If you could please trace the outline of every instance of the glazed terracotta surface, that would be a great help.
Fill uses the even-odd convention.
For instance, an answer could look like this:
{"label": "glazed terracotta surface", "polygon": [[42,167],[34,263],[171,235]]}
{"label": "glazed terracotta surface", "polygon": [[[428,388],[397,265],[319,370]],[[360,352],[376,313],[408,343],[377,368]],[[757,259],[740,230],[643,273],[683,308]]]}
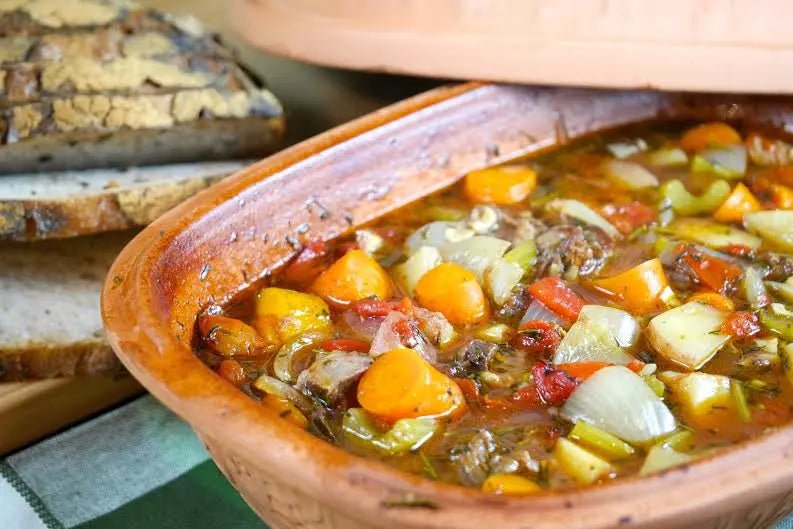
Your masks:
{"label": "glazed terracotta surface", "polygon": [[667,90],[730,91],[753,93],[790,93],[793,79],[790,69],[778,67],[793,59],[793,41],[788,27],[793,5],[785,0],[733,0],[727,3],[709,0],[671,0],[664,2],[637,2],[633,0],[432,0],[333,0],[234,0],[228,14],[237,32],[254,46],[295,59],[337,67],[461,79],[483,79],[536,84],[632,88],[653,87]]}
{"label": "glazed terracotta surface", "polygon": [[206,305],[224,302],[251,289],[309,239],[331,239],[415,199],[449,185],[469,171],[560,144],[598,130],[654,119],[736,120],[782,130],[793,121],[793,99],[759,98],[493,86],[465,85],[437,90],[388,108],[317,137],[252,166],[176,208],[145,230],[123,251],[110,272],[103,295],[103,312],[110,341],[126,366],[154,394],[194,427],[223,471],[265,521],[275,528],[470,528],[481,527],[553,529],[631,527],[654,528],[764,528],[793,508],[793,428],[788,428],[714,458],[645,479],[632,479],[592,489],[520,499],[488,496],[477,491],[438,484],[350,455],[288,424],[215,375],[192,352],[195,317]]}

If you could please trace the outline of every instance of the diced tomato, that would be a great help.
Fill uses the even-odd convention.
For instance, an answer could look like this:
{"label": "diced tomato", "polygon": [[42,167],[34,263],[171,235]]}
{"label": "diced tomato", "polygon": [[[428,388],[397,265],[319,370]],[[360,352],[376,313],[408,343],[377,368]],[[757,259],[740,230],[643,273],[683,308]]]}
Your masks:
{"label": "diced tomato", "polygon": [[561,406],[567,399],[578,385],[578,381],[570,376],[565,372],[544,361],[538,361],[532,369],[536,390],[537,393],[544,403],[553,406]]}
{"label": "diced tomato", "polygon": [[601,369],[609,366],[612,364],[605,362],[590,361],[586,362],[564,363],[556,365],[556,367],[568,374],[569,376],[582,381],[585,380]]}
{"label": "diced tomato", "polygon": [[549,309],[570,321],[575,321],[584,305],[584,301],[558,277],[546,277],[532,284],[529,288],[529,290],[533,297],[543,304]]}
{"label": "diced tomato", "polygon": [[510,399],[514,404],[517,409],[535,409],[541,407],[543,403],[541,399],[536,386],[527,386],[517,390],[510,398]]}
{"label": "diced tomato", "polygon": [[394,332],[399,336],[401,342],[405,347],[412,348],[418,346],[421,340],[416,322],[410,319],[403,319],[394,323],[393,328]]}
{"label": "diced tomato", "polygon": [[556,327],[553,323],[541,320],[531,320],[520,326],[518,331],[511,340],[512,345],[516,348],[526,351],[531,355],[537,357],[549,358],[556,350],[561,340],[559,333]]}
{"label": "diced tomato", "polygon": [[376,299],[363,299],[353,302],[350,307],[350,308],[362,317],[384,317],[386,316],[395,309],[396,303],[392,301],[388,301]]}
{"label": "diced tomato", "polygon": [[285,268],[280,276],[284,283],[292,286],[303,287],[308,285],[318,277],[322,271],[330,265],[333,260],[333,250],[332,246],[321,240],[308,243]]}
{"label": "diced tomato", "polygon": [[689,246],[683,250],[682,256],[684,260],[697,276],[701,283],[713,290],[723,294],[729,292],[742,275],[742,271],[739,266],[729,262],[703,253],[697,250],[693,247]]}
{"label": "diced tomato", "polygon": [[756,314],[746,311],[738,311],[730,315],[721,327],[721,332],[738,339],[745,338],[758,334],[761,330],[760,322]]}
{"label": "diced tomato", "polygon": [[224,359],[219,365],[217,369],[217,374],[235,386],[240,387],[246,382],[247,377],[243,368],[235,359]]}
{"label": "diced tomato", "polygon": [[752,254],[752,249],[748,246],[736,244],[732,244],[722,248],[724,252],[737,257],[746,257]]}
{"label": "diced tomato", "polygon": [[337,339],[333,339],[327,340],[322,344],[321,348],[326,351],[365,352],[363,353],[370,351],[370,343],[366,341],[362,340],[346,338],[339,338]]}
{"label": "diced tomato", "polygon": [[626,367],[632,371],[637,374],[643,370],[645,366],[645,363],[640,360],[636,359],[633,359]]}
{"label": "diced tomato", "polygon": [[635,201],[629,204],[616,206],[617,205],[608,205],[602,208],[602,213],[618,230],[624,234],[629,234],[638,228],[646,225],[654,221],[657,217],[656,211],[652,208],[637,201]]}
{"label": "diced tomato", "polygon": [[479,389],[475,381],[471,379],[455,378],[454,380],[457,384],[464,396],[469,400],[474,401],[478,400],[479,396]]}

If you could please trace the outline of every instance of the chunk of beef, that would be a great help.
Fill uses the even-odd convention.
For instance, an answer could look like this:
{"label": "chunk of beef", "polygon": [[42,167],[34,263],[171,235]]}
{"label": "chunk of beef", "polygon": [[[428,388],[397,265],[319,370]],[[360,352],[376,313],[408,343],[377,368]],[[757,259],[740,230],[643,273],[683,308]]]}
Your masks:
{"label": "chunk of beef", "polygon": [[309,368],[301,372],[297,379],[297,388],[319,398],[328,404],[332,405],[340,401],[346,392],[371,365],[372,359],[369,355],[361,353],[338,351],[322,352],[317,354],[316,358]]}
{"label": "chunk of beef", "polygon": [[513,292],[507,300],[498,311],[497,315],[499,320],[505,320],[514,326],[518,323],[526,312],[533,299],[527,287],[523,286],[519,291]]}
{"label": "chunk of beef", "polygon": [[793,256],[783,254],[768,252],[764,252],[757,256],[757,261],[765,266],[768,271],[768,275],[764,278],[771,281],[784,282],[788,278],[793,276]]}
{"label": "chunk of beef", "polygon": [[472,340],[458,351],[449,369],[450,373],[457,378],[465,378],[476,373],[487,370],[489,361],[498,349],[498,345],[477,339]]}
{"label": "chunk of beef", "polygon": [[537,245],[537,255],[536,276],[562,276],[566,279],[573,281],[579,277],[591,274],[598,271],[612,255],[614,243],[612,239],[604,232],[598,228],[590,226],[582,226],[570,224],[562,224],[553,226],[538,234],[535,240]]}
{"label": "chunk of beef", "polygon": [[480,430],[466,443],[453,449],[450,454],[450,458],[456,471],[461,484],[469,486],[480,486],[490,473],[490,460],[497,447],[495,440],[491,432],[487,430]]}

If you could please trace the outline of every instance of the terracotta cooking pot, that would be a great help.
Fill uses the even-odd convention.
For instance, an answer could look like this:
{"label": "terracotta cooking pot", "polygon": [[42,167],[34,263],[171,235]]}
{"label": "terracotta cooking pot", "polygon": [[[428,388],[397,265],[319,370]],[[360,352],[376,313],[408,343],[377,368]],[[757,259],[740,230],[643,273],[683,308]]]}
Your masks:
{"label": "terracotta cooking pot", "polygon": [[793,125],[793,98],[728,96],[538,88],[467,84],[432,91],[349,123],[257,163],[181,204],[143,231],[125,248],[111,269],[103,292],[102,309],[110,342],[127,368],[160,400],[192,425],[223,472],[261,517],[275,529],[475,528],[592,529],[635,527],[646,528],[749,529],[764,528],[793,508],[793,426],[712,457],[650,477],[622,479],[604,486],[518,498],[485,495],[476,490],[440,484],[349,454],[287,423],[215,375],[191,352],[196,316],[207,305],[226,302],[258,286],[306,240],[334,238],[418,198],[449,185],[471,170],[558,145],[593,132],[641,121],[661,119],[734,120],[755,127],[780,129]]}

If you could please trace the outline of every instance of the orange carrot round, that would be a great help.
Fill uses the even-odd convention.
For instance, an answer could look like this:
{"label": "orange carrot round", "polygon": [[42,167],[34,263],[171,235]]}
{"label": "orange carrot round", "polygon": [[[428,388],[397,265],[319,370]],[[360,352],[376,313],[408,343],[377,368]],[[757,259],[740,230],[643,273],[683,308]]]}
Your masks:
{"label": "orange carrot round", "polygon": [[321,274],[313,283],[311,290],[329,302],[339,305],[345,305],[358,300],[373,297],[381,299],[386,299],[390,297],[392,292],[392,286],[390,278],[380,264],[367,253],[359,249],[349,251]]}
{"label": "orange carrot round", "polygon": [[399,348],[390,351],[377,358],[370,368],[363,375],[359,383],[357,393],[358,401],[366,411],[386,421],[395,421],[402,418],[410,418],[447,415],[461,409],[466,404],[463,395],[459,387],[453,380],[437,370],[418,353],[410,349]]}
{"label": "orange carrot round", "polygon": [[699,125],[686,131],[681,138],[680,144],[683,149],[690,152],[696,152],[711,148],[725,147],[742,143],[741,137],[736,130],[726,123],[720,122],[712,122]]}
{"label": "orange carrot round", "polygon": [[514,204],[525,200],[536,186],[537,179],[535,171],[525,166],[504,166],[482,169],[466,174],[464,185],[465,193],[469,200],[476,203],[486,203],[504,205]]}
{"label": "orange carrot round", "polygon": [[424,274],[416,284],[415,291],[417,300],[420,305],[433,311],[440,312],[452,323],[461,325],[477,323],[486,319],[488,315],[488,306],[486,298],[481,287],[477,281],[475,274],[461,266],[454,263],[442,263]]}

